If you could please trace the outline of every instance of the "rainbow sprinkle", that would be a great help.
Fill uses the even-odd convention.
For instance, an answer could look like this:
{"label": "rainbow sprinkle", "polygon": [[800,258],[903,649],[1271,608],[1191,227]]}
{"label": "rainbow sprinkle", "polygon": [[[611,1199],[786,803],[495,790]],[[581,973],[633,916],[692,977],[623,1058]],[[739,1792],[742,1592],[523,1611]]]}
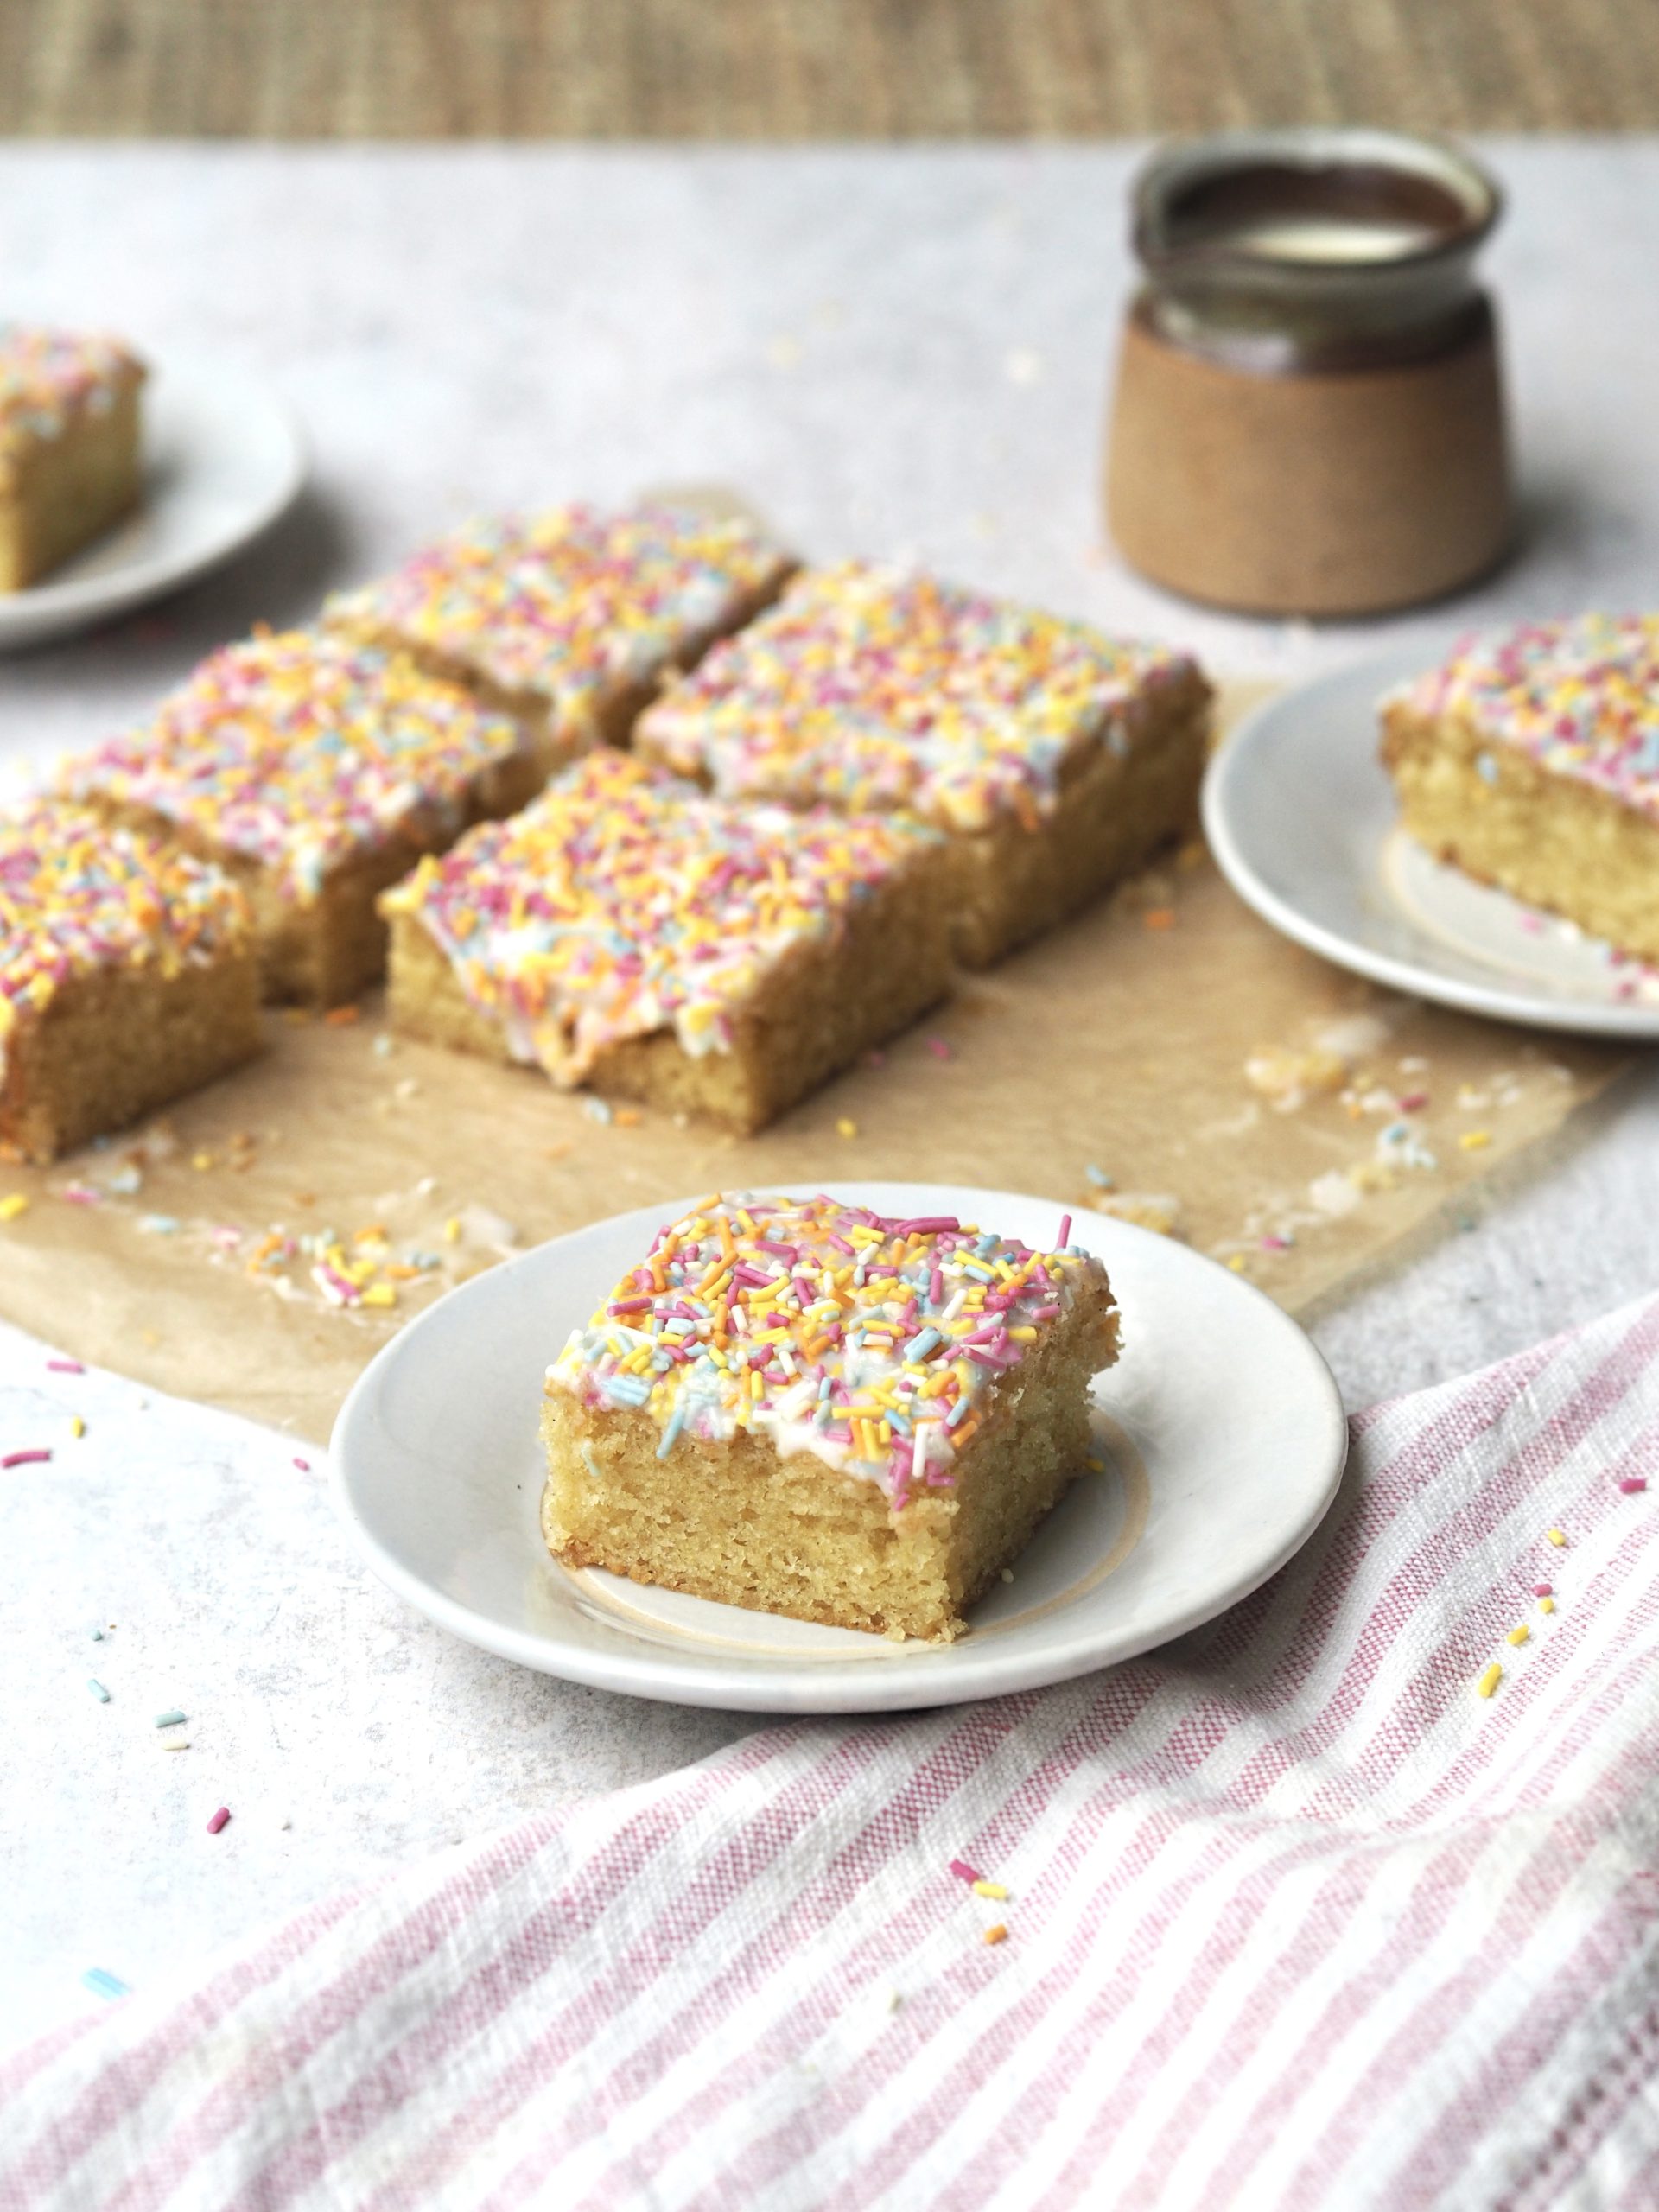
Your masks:
{"label": "rainbow sprinkle", "polygon": [[57,439],[77,415],[97,416],[109,414],[122,387],[139,382],[143,372],[135,358],[116,339],[102,334],[77,334],[36,325],[0,325],[0,481],[10,481],[17,462],[32,445]]}
{"label": "rainbow sprinkle", "polygon": [[419,835],[434,817],[448,836],[461,828],[477,779],[524,752],[527,740],[512,718],[482,709],[462,688],[425,674],[407,657],[321,632],[265,632],[211,655],[146,726],[65,765],[63,786],[75,798],[146,812],[177,824],[210,846],[270,869],[284,896],[302,905],[315,902],[330,873],[408,829]]}
{"label": "rainbow sprinkle", "polygon": [[807,1451],[839,1470],[876,1482],[899,1510],[915,1491],[953,1484],[956,1458],[975,1433],[1001,1382],[1082,1295],[1096,1300],[1109,1327],[1109,1293],[1100,1262],[1078,1252],[1042,1253],[946,1217],[894,1220],[820,1196],[808,1200],[719,1195],[664,1230],[549,1370],[548,1384],[599,1410],[644,1410],[661,1430],[658,1457],[667,1458],[682,1435],[725,1442],[741,1428],[770,1437],[781,1458]]}
{"label": "rainbow sprinkle", "polygon": [[415,556],[391,577],[328,601],[324,619],[363,634],[391,635],[502,689],[547,702],[559,728],[589,726],[613,695],[655,677],[773,588],[791,564],[787,556],[750,521],[647,504],[610,515],[575,504],[536,516],[481,519]]}
{"label": "rainbow sprinkle", "polygon": [[1194,664],[1166,649],[1116,642],[1083,625],[991,601],[899,569],[849,563],[798,575],[774,608],[710,652],[690,677],[671,688],[642,718],[635,736],[640,749],[730,796],[827,802],[855,810],[907,808],[951,830],[980,830],[1010,813],[1030,826],[1057,806],[1064,765],[1081,749],[1101,745],[1126,756],[1147,725],[1153,696],[1170,683],[1196,684]]}
{"label": "rainbow sprinkle", "polygon": [[[1588,613],[1573,620],[1525,625],[1506,632],[1468,639],[1442,665],[1391,694],[1389,700],[1426,719],[1453,718],[1494,747],[1518,749],[1547,772],[1587,783],[1643,813],[1659,819],[1659,616]],[[1496,780],[1497,765],[1484,755],[1487,780]]]}
{"label": "rainbow sprinkle", "polygon": [[559,1084],[580,1082],[604,1049],[619,1040],[671,1028],[688,1055],[732,1049],[734,1014],[791,949],[837,929],[846,909],[936,842],[929,830],[908,821],[734,805],[607,749],[576,761],[521,816],[475,828],[447,856],[429,860],[382,900],[385,913],[416,917],[446,954],[469,1001],[504,1025],[513,1057],[540,1065]]}

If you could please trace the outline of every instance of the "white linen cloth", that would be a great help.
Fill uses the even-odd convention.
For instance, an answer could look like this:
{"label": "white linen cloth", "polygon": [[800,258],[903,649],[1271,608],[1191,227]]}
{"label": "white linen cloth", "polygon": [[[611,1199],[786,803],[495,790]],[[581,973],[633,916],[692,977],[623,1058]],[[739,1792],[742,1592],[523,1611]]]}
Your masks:
{"label": "white linen cloth", "polygon": [[[913,1718],[767,1727],[680,1775],[530,1820],[306,1911],[219,1961],[54,2031],[0,2069],[0,2206],[46,2212],[181,2208],[639,2207],[639,2212],[1016,2208],[1457,2208],[1457,2212],[1651,2206],[1659,2183],[1659,1297],[1477,1374],[1359,1415],[1339,1502],[1299,1558],[1248,1602],[1160,1654],[1067,1687]],[[1007,1886],[1007,1902],[976,1896],[952,1859]]]}

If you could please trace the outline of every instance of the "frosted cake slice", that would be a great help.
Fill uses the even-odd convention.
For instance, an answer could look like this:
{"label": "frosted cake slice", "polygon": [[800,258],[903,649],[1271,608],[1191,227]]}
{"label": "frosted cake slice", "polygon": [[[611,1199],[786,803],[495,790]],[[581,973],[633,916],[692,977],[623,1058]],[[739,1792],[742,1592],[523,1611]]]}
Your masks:
{"label": "frosted cake slice", "polygon": [[1090,1378],[1116,1358],[1119,1320],[1103,1268],[1076,1248],[1045,1253],[950,1217],[892,1219],[832,1200],[716,1196],[662,1231],[548,1370],[543,1427],[549,1470],[543,1509],[543,1534],[556,1557],[725,1603],[889,1636],[948,1641],[963,1633],[967,1611],[1019,1553],[1089,1459]]}
{"label": "frosted cake slice", "polygon": [[1087,626],[951,588],[925,575],[852,562],[796,575],[775,607],[721,645],[644,714],[635,734],[636,749],[728,797],[913,811],[950,839],[956,951],[969,966],[981,967],[1081,907],[1192,821],[1208,738],[1210,689],[1192,659],[1162,647],[1116,641]]}
{"label": "frosted cake slice", "polygon": [[577,761],[514,820],[480,828],[384,898],[392,930],[390,1007],[395,1027],[433,1042],[542,1067],[553,1081],[706,1115],[742,1132],[754,1130],[904,1026],[946,992],[950,972],[938,838],[912,820],[729,804],[632,757],[604,749]]}
{"label": "frosted cake slice", "polygon": [[147,371],[132,353],[111,336],[29,325],[0,325],[0,592],[22,589],[65,562],[137,505],[141,486],[141,399]]}
{"label": "frosted cake slice", "polygon": [[326,620],[356,634],[400,646],[535,728],[550,772],[595,742],[625,743],[635,717],[668,673],[692,666],[715,639],[738,627],[772,599],[795,563],[751,520],[648,503],[610,514],[575,504],[540,514],[482,518],[417,553],[390,577],[329,600]]}
{"label": "frosted cake slice", "polygon": [[266,996],[330,1006],[353,997],[384,972],[386,938],[375,902],[381,891],[477,819],[510,812],[531,798],[542,780],[537,754],[513,719],[483,709],[465,690],[420,671],[409,658],[315,631],[261,634],[212,655],[147,724],[66,765],[62,788],[110,819],[171,838],[185,849],[217,861],[245,885],[253,908]]}
{"label": "frosted cake slice", "polygon": [[1406,830],[1440,859],[1529,903],[1554,911],[1627,953],[1659,963],[1659,616],[1590,613],[1571,620],[1537,623],[1465,641],[1444,664],[1391,693],[1382,702],[1382,758],[1395,785]]}
{"label": "frosted cake slice", "polygon": [[225,874],[144,836],[107,826],[87,811],[34,799],[0,813],[0,1145],[42,1162],[175,1098],[251,1057],[260,1046],[257,978],[246,900]]}

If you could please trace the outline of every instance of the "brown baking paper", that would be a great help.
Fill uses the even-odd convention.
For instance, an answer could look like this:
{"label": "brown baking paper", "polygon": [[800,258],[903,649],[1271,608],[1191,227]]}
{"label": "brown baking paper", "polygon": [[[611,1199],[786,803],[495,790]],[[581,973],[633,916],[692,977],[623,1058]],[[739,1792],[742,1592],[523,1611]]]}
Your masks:
{"label": "brown baking paper", "polygon": [[[1476,1187],[1553,1134],[1625,1063],[1611,1049],[1486,1023],[1372,988],[1280,939],[1234,898],[1196,844],[1081,919],[961,989],[915,1030],[754,1138],[740,1140],[696,1124],[556,1092],[543,1077],[389,1038],[373,999],[348,1023],[270,1014],[264,1058],[179,1106],[150,1128],[44,1170],[0,1166],[0,1195],[29,1201],[0,1226],[0,1313],[73,1356],[321,1440],[360,1369],[402,1323],[449,1285],[511,1252],[626,1208],[725,1188],[870,1179],[932,1181],[1039,1193],[1080,1217],[1095,1204],[1160,1222],[1300,1313],[1410,1238],[1466,1222]],[[331,1305],[293,1241],[329,1233],[394,1306]]]}

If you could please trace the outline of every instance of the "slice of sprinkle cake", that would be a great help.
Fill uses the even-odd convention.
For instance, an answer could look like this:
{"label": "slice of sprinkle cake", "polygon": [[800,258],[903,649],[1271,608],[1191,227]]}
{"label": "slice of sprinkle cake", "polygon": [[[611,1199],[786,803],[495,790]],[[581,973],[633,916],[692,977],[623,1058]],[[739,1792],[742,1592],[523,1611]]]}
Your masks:
{"label": "slice of sprinkle cake", "polygon": [[141,395],[147,372],[124,344],[106,335],[15,324],[0,327],[0,591],[19,590],[61,563],[130,509],[138,500],[141,480]]}
{"label": "slice of sprinkle cake", "polygon": [[418,552],[391,577],[330,600],[325,619],[355,633],[398,644],[537,727],[551,770],[598,740],[620,744],[666,673],[691,666],[715,639],[738,627],[774,597],[794,562],[750,519],[648,504],[610,514],[574,504],[543,514],[485,518]]}
{"label": "slice of sprinkle cake", "polygon": [[0,1143],[43,1161],[192,1090],[251,1056],[260,1046],[257,980],[246,900],[224,873],[137,834],[108,827],[87,811],[35,799],[0,813]]}
{"label": "slice of sprinkle cake", "polygon": [[112,819],[166,835],[236,874],[251,897],[267,997],[332,1005],[352,998],[384,972],[386,934],[375,900],[428,852],[445,849],[469,823],[523,806],[543,781],[535,751],[512,718],[483,709],[463,689],[423,672],[410,658],[326,632],[298,631],[260,635],[213,654],[146,725],[67,765],[63,789]]}
{"label": "slice of sprinkle cake", "polygon": [[913,811],[951,836],[957,951],[968,964],[980,967],[1078,908],[1192,820],[1207,740],[1210,690],[1192,659],[1161,647],[1115,641],[1084,625],[995,601],[913,573],[849,562],[797,575],[775,607],[710,655],[644,715],[635,736],[637,749],[728,796]]}
{"label": "slice of sprinkle cake", "polygon": [[556,1557],[719,1601],[853,1629],[948,1641],[963,1631],[966,1611],[1020,1553],[1090,1457],[1090,1378],[1116,1358],[1119,1322],[1104,1269],[1075,1246],[1045,1253],[948,1217],[895,1220],[832,1200],[716,1196],[665,1229],[548,1370],[543,1422],[549,1470],[543,1510],[544,1536]]}
{"label": "slice of sprinkle cake", "polygon": [[1389,694],[1382,703],[1382,757],[1397,788],[1406,830],[1440,859],[1529,903],[1551,909],[1624,951],[1659,963],[1659,615],[1587,614],[1571,620],[1538,623],[1465,641],[1444,664]]}
{"label": "slice of sprinkle cake", "polygon": [[938,838],[912,819],[734,804],[626,755],[604,749],[577,761],[512,821],[482,826],[384,899],[392,928],[391,1003],[394,1027],[429,1041],[541,1066],[554,1081],[709,1115],[741,1131],[755,1130],[944,995],[950,975]]}

